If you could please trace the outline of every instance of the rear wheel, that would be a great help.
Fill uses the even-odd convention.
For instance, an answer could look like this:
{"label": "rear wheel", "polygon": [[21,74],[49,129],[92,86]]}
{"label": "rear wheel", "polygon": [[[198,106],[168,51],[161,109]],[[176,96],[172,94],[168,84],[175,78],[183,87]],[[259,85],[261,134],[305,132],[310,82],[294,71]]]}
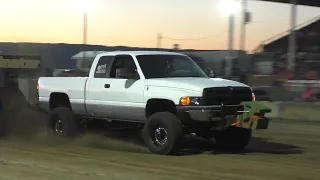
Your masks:
{"label": "rear wheel", "polygon": [[75,136],[75,135],[79,134],[80,131],[79,124],[75,117],[73,113],[69,108],[63,107],[57,107],[50,112],[48,121],[47,128],[49,132],[50,133],[56,136],[71,137]]}
{"label": "rear wheel", "polygon": [[144,126],[142,133],[143,138],[145,143],[151,152],[155,154],[165,155],[174,154],[179,150],[179,143],[183,135],[183,131],[182,124],[179,118],[175,115],[171,113],[167,112],[161,112],[153,114],[149,117],[147,122]]}
{"label": "rear wheel", "polygon": [[218,148],[222,150],[235,153],[240,152],[248,145],[252,136],[252,130],[250,129],[243,128],[231,126],[232,127],[228,127],[227,129],[216,134],[215,138]]}

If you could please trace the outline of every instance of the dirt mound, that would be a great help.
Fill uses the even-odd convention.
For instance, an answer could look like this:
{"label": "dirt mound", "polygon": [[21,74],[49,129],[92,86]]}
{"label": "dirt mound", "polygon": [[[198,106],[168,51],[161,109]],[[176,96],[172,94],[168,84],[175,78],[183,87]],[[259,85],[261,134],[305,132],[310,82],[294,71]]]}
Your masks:
{"label": "dirt mound", "polygon": [[36,108],[31,107],[15,83],[13,83],[0,90],[0,99],[2,106],[0,116],[0,126],[1,132],[9,135],[26,136],[31,136],[40,131],[43,131],[46,118],[46,114],[39,112]]}

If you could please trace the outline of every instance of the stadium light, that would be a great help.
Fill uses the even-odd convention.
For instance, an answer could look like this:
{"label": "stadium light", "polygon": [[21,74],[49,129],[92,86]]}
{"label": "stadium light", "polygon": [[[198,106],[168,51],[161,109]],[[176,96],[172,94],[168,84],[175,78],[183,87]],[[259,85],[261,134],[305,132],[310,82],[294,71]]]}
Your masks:
{"label": "stadium light", "polygon": [[239,2],[240,1],[234,0],[220,0],[219,4],[218,2],[218,7],[219,11],[222,16],[229,16],[235,14],[238,10],[239,12],[239,10],[241,6]]}
{"label": "stadium light", "polygon": [[83,14],[87,13],[91,10],[92,6],[92,2],[89,0],[74,0],[73,4],[76,10],[77,11]]}

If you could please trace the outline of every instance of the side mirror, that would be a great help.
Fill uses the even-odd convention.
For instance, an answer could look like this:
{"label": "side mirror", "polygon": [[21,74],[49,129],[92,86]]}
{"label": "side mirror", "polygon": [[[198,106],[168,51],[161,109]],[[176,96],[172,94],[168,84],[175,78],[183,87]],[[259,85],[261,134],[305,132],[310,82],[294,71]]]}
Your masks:
{"label": "side mirror", "polygon": [[211,78],[213,78],[215,76],[212,69],[211,68],[207,68],[205,71],[206,74]]}
{"label": "side mirror", "polygon": [[137,72],[132,70],[130,71],[129,69],[125,68],[117,68],[116,71],[116,78],[129,79],[139,79],[138,73]]}

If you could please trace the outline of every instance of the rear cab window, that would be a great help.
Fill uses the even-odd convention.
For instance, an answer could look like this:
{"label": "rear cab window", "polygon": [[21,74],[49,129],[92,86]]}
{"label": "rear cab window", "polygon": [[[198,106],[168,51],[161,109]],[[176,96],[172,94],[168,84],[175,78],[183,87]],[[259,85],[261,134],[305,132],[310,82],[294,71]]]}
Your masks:
{"label": "rear cab window", "polygon": [[101,56],[99,60],[96,67],[94,74],[94,78],[109,78],[110,73],[110,69],[114,59],[114,56]]}

